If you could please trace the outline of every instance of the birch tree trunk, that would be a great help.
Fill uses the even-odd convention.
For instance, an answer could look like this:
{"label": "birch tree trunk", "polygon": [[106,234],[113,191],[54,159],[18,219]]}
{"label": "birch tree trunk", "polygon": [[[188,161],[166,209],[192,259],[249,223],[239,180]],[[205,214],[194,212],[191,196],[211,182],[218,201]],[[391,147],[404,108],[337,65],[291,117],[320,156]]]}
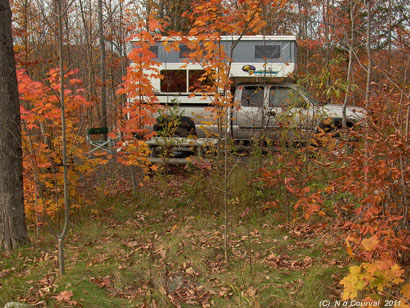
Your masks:
{"label": "birch tree trunk", "polygon": [[62,0],[56,0],[57,4],[58,24],[58,41],[60,76],[60,106],[61,110],[62,130],[62,158],[63,164],[64,194],[64,224],[63,229],[61,233],[58,237],[59,270],[61,275],[65,274],[64,244],[64,241],[68,231],[69,225],[69,212],[70,208],[69,197],[68,176],[67,159],[67,152],[66,129],[65,107],[64,96],[64,87],[63,44],[63,34],[62,27],[63,19],[62,4]]}
{"label": "birch tree trunk", "polygon": [[344,132],[344,134],[346,134],[347,122],[346,110],[349,99],[351,88],[352,71],[353,55],[353,47],[355,36],[354,37],[355,22],[355,18],[354,13],[356,5],[355,1],[350,1],[349,8],[349,12],[351,24],[349,41],[349,56],[348,60],[347,83],[346,92],[345,94],[342,112],[343,117],[342,118],[342,125]]}

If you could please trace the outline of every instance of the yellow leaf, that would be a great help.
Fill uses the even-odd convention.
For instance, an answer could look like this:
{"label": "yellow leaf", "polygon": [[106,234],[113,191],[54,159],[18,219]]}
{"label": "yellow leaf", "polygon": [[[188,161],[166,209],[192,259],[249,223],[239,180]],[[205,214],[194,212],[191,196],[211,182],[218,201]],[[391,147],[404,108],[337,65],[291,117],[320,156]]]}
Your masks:
{"label": "yellow leaf", "polygon": [[351,266],[349,269],[350,273],[354,275],[356,275],[360,273],[361,271],[361,270],[360,266]]}
{"label": "yellow leaf", "polygon": [[400,268],[401,267],[397,264],[394,264],[390,271],[390,277],[392,281],[394,284],[398,284],[402,282],[403,282],[403,279],[401,277],[404,272],[404,270]]}
{"label": "yellow leaf", "polygon": [[367,251],[374,251],[377,247],[379,243],[379,241],[376,236],[373,236],[369,238],[363,240],[361,244],[363,248]]}
{"label": "yellow leaf", "polygon": [[401,290],[401,294],[405,297],[410,300],[410,284],[407,284],[403,286]]}

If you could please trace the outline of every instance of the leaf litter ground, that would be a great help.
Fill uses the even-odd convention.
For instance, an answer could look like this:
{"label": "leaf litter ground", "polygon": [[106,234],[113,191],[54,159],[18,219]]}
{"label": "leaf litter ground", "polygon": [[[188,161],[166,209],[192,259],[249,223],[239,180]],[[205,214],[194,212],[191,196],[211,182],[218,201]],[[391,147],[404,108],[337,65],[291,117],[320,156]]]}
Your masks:
{"label": "leaf litter ground", "polygon": [[203,198],[186,188],[186,174],[170,176],[165,180],[153,179],[135,195],[123,193],[102,198],[93,206],[76,210],[70,234],[66,243],[67,265],[67,275],[61,278],[58,274],[56,243],[46,234],[34,240],[31,247],[23,248],[11,255],[4,255],[0,262],[0,306],[10,301],[26,302],[36,307],[263,307],[317,307],[321,300],[339,298],[341,289],[338,283],[345,273],[348,262],[343,251],[343,244],[333,229],[321,224],[295,223],[291,224],[275,221],[273,213],[254,208],[245,219],[241,214],[244,209],[240,204],[229,210],[229,263],[225,262],[223,247],[223,216],[213,197]]}

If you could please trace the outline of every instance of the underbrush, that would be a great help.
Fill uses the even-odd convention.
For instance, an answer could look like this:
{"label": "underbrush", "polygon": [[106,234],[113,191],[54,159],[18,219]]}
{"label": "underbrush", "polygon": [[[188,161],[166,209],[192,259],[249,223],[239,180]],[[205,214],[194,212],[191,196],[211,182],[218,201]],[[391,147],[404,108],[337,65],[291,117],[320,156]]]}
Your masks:
{"label": "underbrush", "polygon": [[[229,193],[227,217],[228,225],[228,263],[224,257],[224,211],[223,178],[217,167],[206,177],[203,172],[181,169],[172,170],[167,177],[157,174],[140,186],[135,194],[121,192],[113,196],[102,195],[94,204],[75,209],[74,218],[66,244],[66,275],[62,276],[58,274],[56,242],[45,228],[40,230],[39,237],[32,237],[32,247],[24,247],[10,255],[4,255],[0,262],[0,305],[13,301],[25,302],[38,307],[176,307],[318,307],[320,300],[340,298],[341,287],[337,284],[346,272],[349,261],[344,252],[343,244],[326,217],[312,219],[309,224],[299,219],[294,210],[289,213],[293,200],[285,197],[286,192],[266,185],[259,178],[261,164],[243,163],[234,162],[230,167]],[[265,204],[270,200],[277,200],[279,207],[270,207]]]}

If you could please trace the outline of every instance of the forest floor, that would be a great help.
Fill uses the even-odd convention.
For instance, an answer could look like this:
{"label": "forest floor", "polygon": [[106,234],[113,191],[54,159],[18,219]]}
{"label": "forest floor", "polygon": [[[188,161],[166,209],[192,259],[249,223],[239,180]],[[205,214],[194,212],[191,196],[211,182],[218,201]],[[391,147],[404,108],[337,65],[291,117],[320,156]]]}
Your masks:
{"label": "forest floor", "polygon": [[[100,198],[92,205],[75,209],[65,247],[66,261],[66,276],[58,275],[57,247],[56,241],[44,228],[38,237],[32,234],[32,245],[0,258],[0,307],[11,301],[25,302],[35,307],[184,307],[318,307],[321,300],[334,300],[340,298],[341,287],[338,283],[346,273],[350,262],[345,253],[343,241],[332,226],[323,222],[305,222],[287,221],[286,215],[277,215],[274,210],[262,211],[261,207],[242,204],[240,197],[233,197],[228,207],[228,262],[225,261],[224,242],[224,210],[221,193],[212,186],[203,187],[204,174],[191,174],[185,171],[166,177],[154,177],[135,194],[125,193],[108,194]],[[232,190],[238,192],[248,185],[243,181],[242,186]]]}

